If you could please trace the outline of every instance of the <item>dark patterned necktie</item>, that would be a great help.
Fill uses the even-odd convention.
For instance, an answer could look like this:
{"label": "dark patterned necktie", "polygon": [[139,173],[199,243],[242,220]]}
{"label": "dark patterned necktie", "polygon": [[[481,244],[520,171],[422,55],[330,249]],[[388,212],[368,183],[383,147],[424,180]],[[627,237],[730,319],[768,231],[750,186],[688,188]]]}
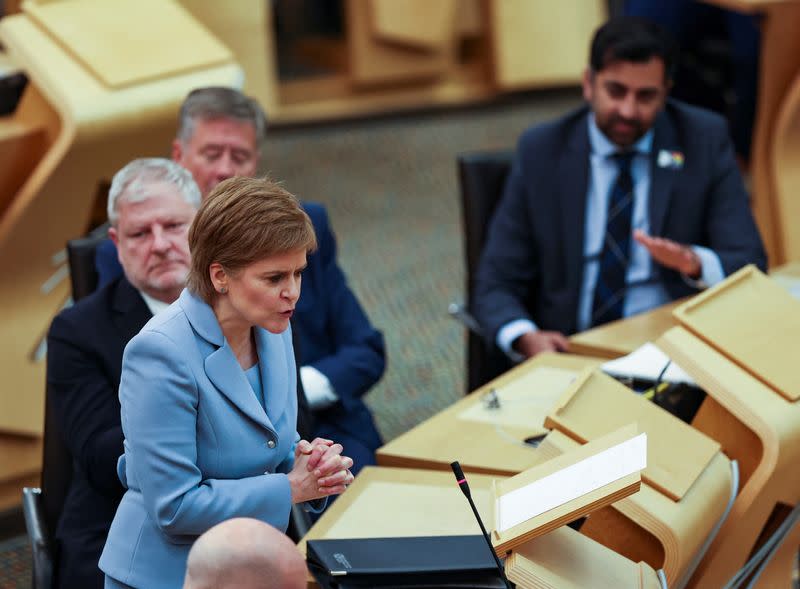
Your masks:
{"label": "dark patterned necktie", "polygon": [[619,171],[609,196],[607,221],[602,251],[599,260],[599,271],[593,299],[591,324],[594,326],[622,318],[626,284],[626,276],[629,259],[633,202],[633,183],[630,170],[634,152],[613,154]]}

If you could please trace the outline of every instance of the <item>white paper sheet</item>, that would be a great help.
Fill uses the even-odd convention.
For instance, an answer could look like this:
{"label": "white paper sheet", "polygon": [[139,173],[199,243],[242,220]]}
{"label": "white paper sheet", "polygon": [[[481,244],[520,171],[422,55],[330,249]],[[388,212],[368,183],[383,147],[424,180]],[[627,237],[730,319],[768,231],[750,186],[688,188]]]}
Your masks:
{"label": "white paper sheet", "polygon": [[501,496],[497,501],[497,530],[502,532],[530,519],[647,467],[647,434],[643,433],[635,437],[549,475],[526,486]]}
{"label": "white paper sheet", "polygon": [[[655,381],[669,361],[669,357],[654,344],[648,342],[630,354],[607,362],[602,365],[602,370],[606,373],[617,378],[632,378]],[[674,362],[671,362],[662,379],[664,382],[677,383],[695,384],[694,379]]]}

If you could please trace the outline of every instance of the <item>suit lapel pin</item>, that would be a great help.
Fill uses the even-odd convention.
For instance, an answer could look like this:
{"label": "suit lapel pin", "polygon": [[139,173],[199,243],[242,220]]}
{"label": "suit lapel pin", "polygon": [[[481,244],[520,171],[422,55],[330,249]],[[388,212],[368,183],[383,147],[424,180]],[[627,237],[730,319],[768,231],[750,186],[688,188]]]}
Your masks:
{"label": "suit lapel pin", "polygon": [[678,151],[662,150],[659,151],[657,159],[658,167],[678,170],[682,168],[684,164],[684,156],[683,152]]}

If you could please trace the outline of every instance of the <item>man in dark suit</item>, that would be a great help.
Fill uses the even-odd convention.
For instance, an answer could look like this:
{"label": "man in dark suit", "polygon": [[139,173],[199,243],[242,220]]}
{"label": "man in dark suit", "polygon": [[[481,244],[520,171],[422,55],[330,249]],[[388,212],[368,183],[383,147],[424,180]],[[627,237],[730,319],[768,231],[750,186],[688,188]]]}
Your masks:
{"label": "man in dark suit", "polygon": [[766,257],[748,203],[724,120],[714,114],[667,99],[673,60],[672,43],[658,26],[629,16],[610,21],[597,30],[591,46],[590,65],[583,78],[583,93],[588,105],[557,120],[527,130],[521,138],[505,191],[490,225],[477,275],[473,310],[490,340],[509,354],[524,358],[542,352],[567,350],[566,335],[652,308],[716,283],[748,262],[765,269]]}
{"label": "man in dark suit", "polygon": [[123,442],[118,395],[124,347],[152,316],[175,300],[183,288],[189,267],[188,228],[200,203],[200,193],[190,174],[169,160],[151,158],[132,162],[115,175],[110,191],[108,211],[112,226],[109,233],[118,250],[124,273],[96,292],[61,312],[53,321],[48,336],[47,380],[59,425],[73,460],[73,477],[55,535],[60,546],[59,568],[57,573],[58,587],[102,588],[104,581],[98,562],[111,522],[124,490],[117,476],[116,463],[123,450]]}
{"label": "man in dark suit", "polygon": [[[373,327],[347,282],[336,258],[336,243],[324,206],[305,201],[302,205],[313,223],[318,242],[318,250],[309,256],[300,298],[292,324],[297,346],[296,353],[300,363],[301,382],[314,418],[314,436],[333,439],[342,444],[354,462],[353,473],[365,465],[375,464],[375,450],[383,443],[370,412],[363,400],[364,395],[381,377],[385,368],[385,348],[382,334]],[[230,88],[212,87],[193,90],[181,106],[178,130],[172,146],[172,159],[191,172],[204,197],[220,182],[232,176],[255,176],[265,133],[265,116],[257,102]],[[96,263],[102,285],[120,273],[112,243],[108,242],[99,248]]]}

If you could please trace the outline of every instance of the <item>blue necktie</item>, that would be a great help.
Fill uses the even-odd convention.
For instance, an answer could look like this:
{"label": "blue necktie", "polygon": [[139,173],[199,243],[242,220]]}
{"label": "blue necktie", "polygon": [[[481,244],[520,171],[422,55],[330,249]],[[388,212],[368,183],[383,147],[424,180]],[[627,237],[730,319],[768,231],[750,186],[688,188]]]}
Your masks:
{"label": "blue necktie", "polygon": [[634,152],[613,154],[619,170],[616,180],[610,192],[606,228],[602,250],[599,260],[599,271],[593,299],[592,314],[592,326],[622,318],[626,285],[626,276],[629,258],[633,202],[633,183],[630,170]]}

